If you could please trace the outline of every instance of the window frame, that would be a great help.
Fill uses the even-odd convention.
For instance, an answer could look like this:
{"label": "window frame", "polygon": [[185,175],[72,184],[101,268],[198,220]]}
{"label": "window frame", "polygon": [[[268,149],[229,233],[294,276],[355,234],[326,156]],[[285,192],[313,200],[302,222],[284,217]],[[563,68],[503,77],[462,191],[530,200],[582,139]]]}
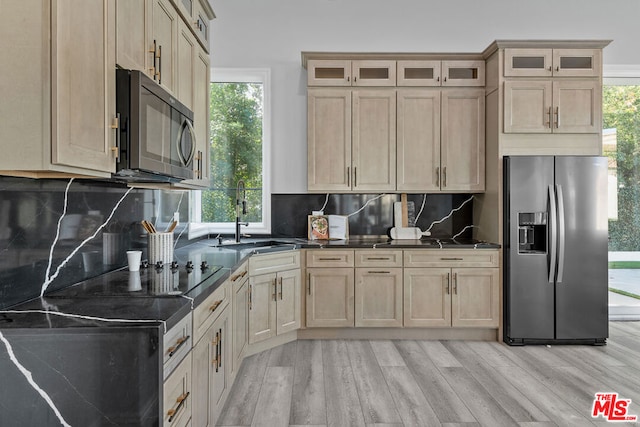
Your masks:
{"label": "window frame", "polygon": [[[215,68],[211,67],[210,82],[215,83],[235,82],[246,83],[261,83],[263,87],[263,112],[262,135],[262,222],[251,222],[248,227],[242,226],[242,232],[254,235],[271,234],[271,106],[271,71],[267,68]],[[190,205],[190,219],[188,237],[190,239],[210,234],[218,235],[235,234],[235,222],[227,222],[205,223],[201,221],[202,203],[202,190],[193,190]]]}

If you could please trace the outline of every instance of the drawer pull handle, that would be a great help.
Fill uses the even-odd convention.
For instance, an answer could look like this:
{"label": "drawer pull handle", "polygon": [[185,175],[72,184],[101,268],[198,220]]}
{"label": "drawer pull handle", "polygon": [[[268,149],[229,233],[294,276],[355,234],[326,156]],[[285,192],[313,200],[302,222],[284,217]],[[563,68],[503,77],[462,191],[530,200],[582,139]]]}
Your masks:
{"label": "drawer pull handle", "polygon": [[170,424],[174,419],[176,415],[181,408],[185,403],[186,400],[190,393],[186,392],[177,398],[176,402],[179,404],[176,407],[171,409],[166,412],[169,417],[168,421],[169,421]]}
{"label": "drawer pull handle", "polygon": [[446,261],[463,261],[464,259],[465,258],[453,257],[442,257],[441,260]]}
{"label": "drawer pull handle", "polygon": [[241,273],[235,275],[231,277],[231,281],[234,282],[240,278],[243,278],[247,273],[247,271],[246,270]]}
{"label": "drawer pull handle", "polygon": [[367,257],[367,260],[387,260],[387,261],[391,259],[388,257]]}
{"label": "drawer pull handle", "polygon": [[389,274],[392,272],[388,271],[368,271],[369,274]]}
{"label": "drawer pull handle", "polygon": [[182,337],[175,342],[177,343],[173,346],[169,347],[168,351],[169,353],[169,357],[171,357],[177,352],[179,348],[187,342],[190,337],[189,335]]}
{"label": "drawer pull handle", "polygon": [[321,257],[317,259],[321,261],[339,261],[342,259],[338,257]]}
{"label": "drawer pull handle", "polygon": [[224,300],[218,300],[213,303],[213,305],[208,309],[212,312],[214,312],[223,301]]}

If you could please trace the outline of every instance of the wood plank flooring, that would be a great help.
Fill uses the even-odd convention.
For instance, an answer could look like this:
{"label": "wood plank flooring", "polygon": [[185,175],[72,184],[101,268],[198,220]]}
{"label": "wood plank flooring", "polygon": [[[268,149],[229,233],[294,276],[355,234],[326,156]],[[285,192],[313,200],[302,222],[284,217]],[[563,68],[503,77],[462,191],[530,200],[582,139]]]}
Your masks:
{"label": "wood plank flooring", "polygon": [[611,425],[603,418],[591,418],[591,410],[595,392],[617,392],[621,398],[632,399],[628,414],[640,416],[640,322],[610,322],[610,337],[606,346],[535,346],[511,347],[495,342],[463,341],[365,340],[299,340],[249,357],[244,360],[217,425],[224,426],[441,426],[517,426],[522,427]]}

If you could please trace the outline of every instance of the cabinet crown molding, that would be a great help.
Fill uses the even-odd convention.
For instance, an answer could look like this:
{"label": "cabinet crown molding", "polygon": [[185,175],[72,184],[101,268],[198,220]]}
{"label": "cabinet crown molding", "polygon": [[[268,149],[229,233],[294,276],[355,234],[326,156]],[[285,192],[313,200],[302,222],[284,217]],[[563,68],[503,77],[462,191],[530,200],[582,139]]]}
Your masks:
{"label": "cabinet crown molding", "polygon": [[307,69],[307,64],[309,60],[395,60],[399,61],[404,60],[484,60],[482,53],[430,53],[408,52],[329,52],[307,51],[301,51],[301,58],[303,68]]}
{"label": "cabinet crown molding", "polygon": [[495,40],[482,52],[481,56],[485,59],[489,57],[499,49],[510,48],[565,48],[588,49],[601,49],[610,44],[613,40],[573,40],[575,39],[567,40],[537,39],[523,40],[517,40],[509,39],[507,40]]}

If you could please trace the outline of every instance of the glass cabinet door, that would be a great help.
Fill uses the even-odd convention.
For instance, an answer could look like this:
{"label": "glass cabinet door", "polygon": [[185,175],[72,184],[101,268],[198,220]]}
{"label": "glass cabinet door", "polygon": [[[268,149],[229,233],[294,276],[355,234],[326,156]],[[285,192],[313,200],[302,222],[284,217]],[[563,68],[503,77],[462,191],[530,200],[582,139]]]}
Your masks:
{"label": "glass cabinet door", "polygon": [[432,61],[424,60],[402,60],[397,62],[397,86],[441,86],[441,61],[436,60]]}
{"label": "glass cabinet door", "polygon": [[452,60],[450,61],[442,61],[442,86],[485,86],[485,63],[481,60]]}
{"label": "glass cabinet door", "polygon": [[552,76],[552,49],[507,48],[505,51],[505,65],[504,76],[539,76],[548,77]]}
{"label": "glass cabinet door", "polygon": [[586,77],[599,76],[601,73],[601,50],[597,49],[553,49],[553,76],[567,76]]}

